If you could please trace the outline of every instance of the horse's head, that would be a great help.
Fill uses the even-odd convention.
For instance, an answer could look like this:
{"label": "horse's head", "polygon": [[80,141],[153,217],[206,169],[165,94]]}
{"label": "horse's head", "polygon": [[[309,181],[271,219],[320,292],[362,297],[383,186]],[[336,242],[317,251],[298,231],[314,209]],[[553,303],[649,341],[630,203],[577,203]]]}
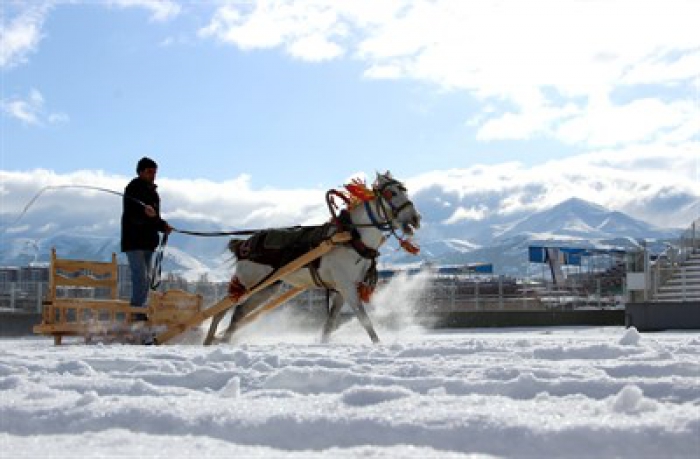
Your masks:
{"label": "horse's head", "polygon": [[412,201],[408,197],[407,190],[403,183],[393,178],[388,170],[385,174],[378,173],[373,188],[378,197],[386,204],[386,209],[388,213],[386,216],[391,222],[394,229],[400,229],[405,235],[412,235],[416,229],[420,228],[421,215],[415,207]]}

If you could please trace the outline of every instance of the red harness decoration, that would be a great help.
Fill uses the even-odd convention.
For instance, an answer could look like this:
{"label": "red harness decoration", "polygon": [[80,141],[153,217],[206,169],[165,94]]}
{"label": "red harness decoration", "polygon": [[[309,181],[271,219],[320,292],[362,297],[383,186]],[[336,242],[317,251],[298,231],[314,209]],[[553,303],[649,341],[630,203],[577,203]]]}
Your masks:
{"label": "red harness decoration", "polygon": [[406,239],[399,239],[400,245],[405,251],[413,255],[417,255],[420,251],[420,247],[414,244],[410,241]]}
{"label": "red harness decoration", "polygon": [[248,293],[247,289],[240,281],[237,276],[233,276],[229,284],[228,292],[229,296],[233,301],[238,302],[244,295]]}
{"label": "red harness decoration", "polygon": [[370,201],[375,199],[375,195],[374,191],[366,186],[366,184],[359,179],[353,179],[352,183],[344,185],[344,186],[351,196],[362,203]]}
{"label": "red harness decoration", "polygon": [[363,282],[359,282],[357,285],[357,289],[358,295],[360,299],[364,304],[369,302],[374,291],[374,287],[367,284]]}

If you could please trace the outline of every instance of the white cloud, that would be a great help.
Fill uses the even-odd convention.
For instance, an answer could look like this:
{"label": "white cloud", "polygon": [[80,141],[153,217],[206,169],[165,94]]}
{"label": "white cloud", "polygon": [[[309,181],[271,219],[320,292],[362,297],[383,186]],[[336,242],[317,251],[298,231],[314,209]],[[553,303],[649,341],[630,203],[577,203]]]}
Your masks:
{"label": "white cloud", "polygon": [[[700,4],[693,0],[609,1],[551,0],[536,1],[468,2],[459,0],[373,1],[336,2],[329,0],[269,0],[257,2],[233,1],[221,7],[201,34],[246,49],[281,48],[293,56],[310,62],[347,55],[366,63],[365,77],[385,79],[414,79],[454,90],[468,91],[487,106],[504,104],[512,108],[483,112],[470,120],[480,141],[550,137],[565,143],[593,147],[655,141],[672,133],[670,139],[679,142],[698,134],[686,125],[689,117],[699,115],[682,102],[693,98],[700,64],[700,41],[696,18],[700,16]],[[622,87],[637,95],[624,102],[610,102],[613,91]],[[649,118],[643,120],[639,109],[655,109]],[[310,39],[322,46],[300,46]],[[646,94],[635,92],[637,85],[645,85]],[[670,87],[676,87],[675,95],[662,94]],[[610,129],[611,122],[620,129]]]}
{"label": "white cloud", "polygon": [[622,83],[630,85],[641,84],[670,84],[676,82],[695,79],[697,80],[700,67],[700,50],[696,49],[674,59],[664,55],[658,56],[651,56],[636,63],[627,70],[621,80]]}
{"label": "white cloud", "polygon": [[[188,227],[178,229],[197,230],[197,225],[206,224],[220,229],[257,228],[322,223],[328,219],[328,211],[325,204],[325,189],[271,189],[253,190],[250,185],[250,177],[243,175],[235,179],[221,182],[198,179],[194,180],[169,179],[163,176],[158,181],[164,218],[188,222]],[[121,199],[117,196],[99,191],[80,188],[47,189],[27,212],[27,218],[34,218],[39,226],[53,221],[63,227],[89,227],[99,221],[103,231],[118,232],[118,219],[121,213]],[[68,184],[102,188],[120,193],[132,177],[110,175],[100,171],[78,171],[67,174],[60,174],[46,170],[26,171],[0,171],[0,194],[2,201],[0,214],[17,216],[44,187],[64,187]],[[3,219],[0,229],[13,223]]]}
{"label": "white cloud", "polygon": [[[3,2],[3,7],[0,11],[0,69],[11,68],[26,63],[28,59],[28,55],[36,51],[43,37],[42,28],[49,13],[55,6],[61,3],[57,0],[34,0],[27,2]],[[180,14],[182,9],[179,4],[171,0],[106,0],[100,4],[122,8],[144,8],[151,12],[151,20],[160,22],[169,20]]]}
{"label": "white cloud", "polygon": [[335,58],[343,54],[343,49],[336,44],[327,40],[321,36],[316,35],[314,36],[308,36],[300,39],[290,45],[289,50],[291,55],[300,58],[311,61],[321,61]]}
{"label": "white cloud", "polygon": [[465,221],[475,221],[482,220],[485,216],[488,210],[484,205],[476,207],[465,208],[461,206],[456,209],[450,217],[442,222],[443,224],[450,225],[460,222]]}
{"label": "white cloud", "polygon": [[[655,98],[641,98],[624,105],[614,105],[606,101],[591,103],[585,112],[574,118],[562,122],[556,129],[557,137],[569,143],[583,143],[596,147],[602,147],[654,141],[672,129],[681,127],[697,119],[700,114],[692,102],[686,101],[678,101],[665,103]],[[697,122],[694,130],[676,131],[675,142],[684,142],[690,140],[699,133]]]}
{"label": "white cloud", "polygon": [[345,49],[336,41],[347,34],[346,25],[338,19],[338,14],[331,3],[323,1],[311,1],[304,3],[269,1],[262,1],[251,4],[247,2],[236,2],[219,8],[208,26],[200,30],[200,36],[212,37],[223,42],[234,44],[243,49],[262,49],[273,48],[284,44],[285,48],[291,56],[308,61],[323,61],[341,56]]}
{"label": "white cloud", "polygon": [[6,17],[7,11],[0,11],[0,63],[0,69],[10,68],[25,63],[28,55],[36,50],[42,38],[41,28],[45,19],[47,13],[50,8],[49,4],[36,3],[21,11],[17,16],[10,19]]}
{"label": "white cloud", "polygon": [[16,98],[1,102],[3,110],[6,114],[30,125],[37,125],[40,123],[39,118],[39,114],[43,107],[44,101],[42,95],[36,90],[34,89],[30,91],[27,99],[20,99]]}
{"label": "white cloud", "polygon": [[[507,112],[499,116],[494,116],[485,120],[477,132],[477,139],[485,141],[506,139],[517,140],[527,139],[537,135],[551,135],[555,125],[562,120],[577,119],[576,114],[580,118],[583,109],[571,104],[561,107],[554,107],[542,105],[527,112],[521,112],[515,113]],[[478,125],[479,121],[472,121]]]}
{"label": "white cloud", "polygon": [[20,225],[8,229],[7,232],[9,234],[21,234],[26,232],[30,229],[30,225]]}
{"label": "white cloud", "polygon": [[4,113],[8,116],[19,120],[25,124],[36,126],[48,124],[59,124],[68,122],[69,118],[66,114],[60,113],[47,112],[43,95],[36,89],[31,89],[26,98],[21,98],[17,97],[4,100],[0,100],[0,107]]}
{"label": "white cloud", "polygon": [[[619,150],[604,150],[531,167],[512,163],[430,172],[414,177],[396,177],[406,182],[411,198],[431,208],[429,214],[424,213],[426,229],[436,224],[457,225],[500,218],[521,212],[543,210],[572,197],[578,197],[631,215],[662,227],[684,227],[700,216],[700,158],[697,154],[700,144],[673,147],[656,145]],[[243,175],[231,180],[223,181],[171,179],[163,176],[158,180],[165,218],[177,222],[178,230],[225,230],[263,228],[316,224],[327,221],[329,216],[325,201],[326,188],[256,189],[251,187],[251,177]],[[118,234],[121,199],[111,194],[83,189],[48,190],[33,205],[18,226],[30,223],[35,229],[51,223],[62,228],[94,228],[93,233]],[[34,196],[45,186],[82,185],[95,186],[121,192],[132,177],[112,175],[99,171],[79,171],[64,175],[42,169],[22,172],[0,170],[0,228],[4,230]]]}
{"label": "white cloud", "polygon": [[147,9],[152,13],[151,20],[161,22],[172,19],[180,14],[182,9],[178,3],[170,0],[109,0],[108,4],[114,6],[124,8],[130,8],[134,7]]}
{"label": "white cloud", "polygon": [[[517,212],[543,210],[571,197],[581,198],[614,210],[619,210],[662,227],[683,227],[700,216],[700,143],[696,142],[677,146],[658,144],[601,150],[530,167],[516,163],[512,163],[430,172],[408,180],[409,190],[418,195],[436,190],[455,197],[455,206],[469,209],[483,205],[490,210],[479,215],[484,218],[498,214],[505,215]],[[456,220],[463,214],[457,212],[448,214],[447,220]]]}

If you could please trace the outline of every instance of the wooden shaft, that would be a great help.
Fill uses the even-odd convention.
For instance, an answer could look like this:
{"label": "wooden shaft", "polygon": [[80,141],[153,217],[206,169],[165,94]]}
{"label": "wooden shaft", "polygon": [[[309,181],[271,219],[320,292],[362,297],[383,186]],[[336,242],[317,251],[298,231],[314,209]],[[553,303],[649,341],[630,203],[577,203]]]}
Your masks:
{"label": "wooden shaft", "polygon": [[285,292],[281,295],[273,300],[258,308],[235,323],[237,327],[241,327],[253,321],[276,308],[282,304],[306,290],[304,287],[296,287]]}
{"label": "wooden shaft", "polygon": [[348,232],[335,234],[331,239],[324,241],[317,247],[277,270],[273,275],[254,289],[249,291],[235,302],[227,296],[220,301],[215,305],[192,316],[188,321],[182,324],[172,324],[167,330],[156,337],[156,344],[163,344],[191,328],[199,325],[204,321],[217,314],[224,311],[234,305],[244,301],[253,294],[268,287],[282,278],[294,272],[328,252],[338,243],[348,242],[352,237]]}
{"label": "wooden shaft", "polygon": [[190,328],[197,326],[209,318],[233,306],[236,303],[228,296],[226,296],[213,306],[194,315],[187,321],[181,324],[172,324],[162,333],[155,337],[156,344],[163,344],[186,331]]}

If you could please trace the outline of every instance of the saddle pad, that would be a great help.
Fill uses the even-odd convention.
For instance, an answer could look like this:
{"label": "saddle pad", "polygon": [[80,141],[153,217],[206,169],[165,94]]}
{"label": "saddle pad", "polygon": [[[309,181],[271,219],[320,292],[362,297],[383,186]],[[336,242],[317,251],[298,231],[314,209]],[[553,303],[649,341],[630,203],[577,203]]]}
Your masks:
{"label": "saddle pad", "polygon": [[276,269],[288,263],[310,251],[332,235],[335,231],[335,226],[328,224],[318,226],[286,228],[282,229],[272,229],[257,232],[248,239],[240,244],[234,254],[239,259],[245,259],[270,266]]}

